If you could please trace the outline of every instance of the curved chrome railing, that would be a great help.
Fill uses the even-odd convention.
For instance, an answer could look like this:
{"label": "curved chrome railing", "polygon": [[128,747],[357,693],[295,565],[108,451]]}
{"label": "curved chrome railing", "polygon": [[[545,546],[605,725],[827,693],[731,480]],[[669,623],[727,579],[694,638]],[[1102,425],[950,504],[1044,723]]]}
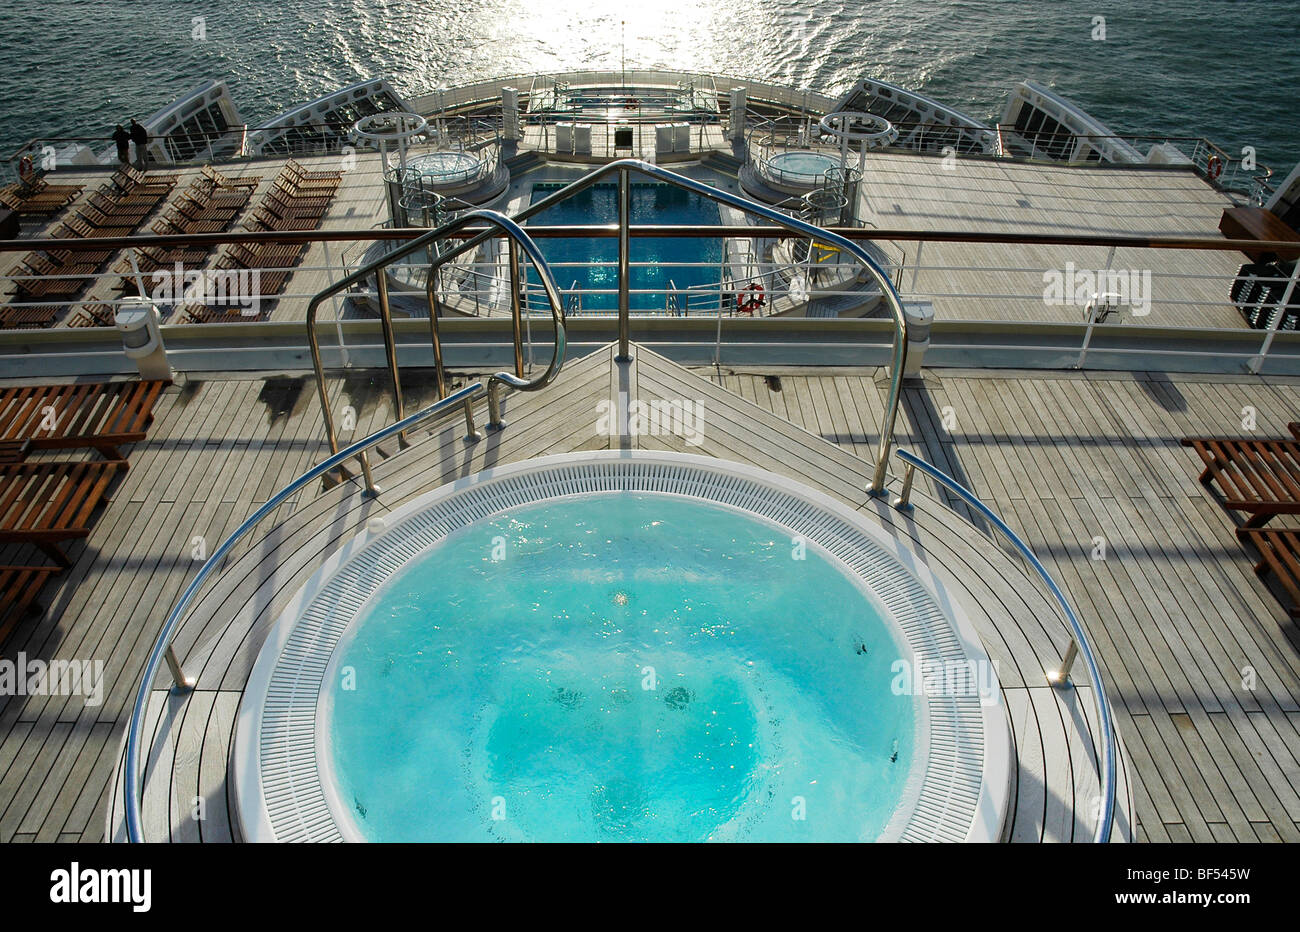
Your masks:
{"label": "curved chrome railing", "polygon": [[1113,825],[1116,791],[1117,747],[1110,703],[1105,691],[1100,669],[1084,628],[1062,591],[1049,572],[1024,541],[994,512],[977,497],[953,478],[909,451],[899,449],[896,454],[906,465],[903,490],[893,505],[901,510],[910,509],[910,493],[914,470],[918,469],[955,494],[999,530],[1036,571],[1059,605],[1071,629],[1071,640],[1059,670],[1049,673],[1048,680],[1055,686],[1067,685],[1069,669],[1076,653],[1081,653],[1091,681],[1095,708],[1101,732],[1100,771],[1102,807],[1094,835],[1094,842],[1104,843],[1110,840]]}
{"label": "curved chrome railing", "polygon": [[[629,310],[630,174],[635,172],[763,219],[774,225],[834,246],[858,260],[876,280],[895,324],[895,336],[891,362],[891,382],[882,425],[876,464],[869,493],[875,496],[886,495],[885,482],[898,410],[907,351],[907,322],[901,299],[889,276],[860,243],[767,206],[638,159],[620,159],[601,166],[514,215],[514,221],[522,222],[594,185],[607,176],[618,174],[619,233],[618,320],[620,361],[629,360],[630,314]],[[470,251],[496,233],[490,230],[474,235],[441,255],[440,260],[447,261]],[[412,242],[424,244],[435,232]],[[402,253],[413,248],[409,244]]]}
{"label": "curved chrome railing", "polygon": [[466,408],[485,391],[483,384],[476,382],[440,399],[433,404],[348,446],[299,476],[270,498],[242,523],[207,559],[166,619],[146,662],[129,721],[125,754],[125,813],[128,841],[144,842],[141,812],[143,787],[141,764],[141,740],[145,714],[152,684],[165,660],[179,688],[192,688],[194,684],[186,678],[173,649],[172,640],[191,603],[205,582],[238,542],[297,491],[334,469],[348,459],[409,428],[462,406]]}
{"label": "curved chrome railing", "polygon": [[[507,236],[511,244],[511,255],[521,248],[538,274],[550,305],[555,334],[552,359],[544,373],[531,381],[522,378],[522,337],[519,313],[514,314],[515,374],[498,372],[487,379],[492,426],[500,426],[498,384],[522,391],[534,391],[550,383],[562,366],[566,348],[563,305],[552,275],[538,247],[515,220],[492,210],[476,210],[467,212],[389,252],[322,290],[311,299],[306,314],[306,325],[323,417],[331,452],[337,454],[339,450],[333,416],[330,410],[321,354],[316,335],[316,316],[320,305],[324,300],[374,276],[396,415],[400,421],[405,415],[389,301],[387,276],[382,272],[391,264],[414,253],[432,246],[459,230],[476,222],[484,223]],[[445,377],[437,325],[437,310],[430,290],[430,324],[439,396],[445,398]],[[450,248],[436,256],[429,265],[428,282],[434,282],[439,269],[464,251],[464,247]],[[368,493],[378,494],[365,449],[358,454]],[[466,406],[468,438],[477,439],[470,407]],[[472,240],[475,244],[498,233],[491,229]],[[399,441],[405,443],[404,432],[399,432]]]}

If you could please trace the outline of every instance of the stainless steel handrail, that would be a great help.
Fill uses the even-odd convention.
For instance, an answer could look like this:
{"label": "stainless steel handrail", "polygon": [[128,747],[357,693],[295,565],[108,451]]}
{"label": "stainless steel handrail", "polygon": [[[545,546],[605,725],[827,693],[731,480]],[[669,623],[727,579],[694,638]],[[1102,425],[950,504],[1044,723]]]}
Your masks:
{"label": "stainless steel handrail", "polygon": [[[375,275],[385,344],[394,397],[395,412],[400,419],[404,409],[384,270],[394,262],[433,245],[476,221],[487,223],[490,228],[464,244],[438,253],[429,266],[431,340],[440,395],[445,395],[445,379],[437,327],[437,309],[432,292],[432,285],[440,268],[482,240],[503,233],[526,254],[540,277],[550,305],[555,332],[552,360],[546,371],[537,379],[525,380],[517,374],[498,372],[488,378],[489,405],[493,426],[500,426],[498,385],[503,384],[520,391],[532,391],[548,385],[558,372],[565,354],[564,310],[552,275],[538,247],[515,220],[492,210],[476,210],[462,214],[439,227],[410,241],[321,290],[310,301],[306,315],[306,327],[328,441],[332,453],[338,453],[339,447],[325,382],[323,365],[315,327],[318,308],[324,300]],[[358,455],[368,494],[379,494],[364,448]],[[515,314],[513,338],[518,359],[522,340],[519,317]],[[477,439],[471,409],[466,405],[467,439]]]}
{"label": "stainless steel handrail", "polygon": [[[884,416],[873,478],[868,490],[874,496],[886,495],[885,481],[898,410],[907,351],[907,323],[901,299],[888,276],[861,245],[833,231],[787,215],[775,209],[637,159],[621,159],[603,165],[515,214],[514,221],[522,222],[594,185],[606,176],[617,173],[619,177],[619,301],[618,314],[619,344],[618,359],[629,361],[630,326],[628,261],[630,233],[629,174],[635,172],[764,219],[777,227],[833,245],[857,259],[877,281],[895,324],[895,337],[891,365],[891,385]],[[446,260],[471,250],[494,234],[490,230],[477,233],[439,258]]]}
{"label": "stainless steel handrail", "polygon": [[449,412],[462,405],[468,410],[472,402],[486,390],[481,382],[476,382],[387,427],[383,428],[339,451],[296,478],[271,497],[241,524],[206,560],[165,621],[146,662],[129,721],[125,754],[125,812],[128,841],[144,842],[141,814],[143,786],[141,768],[141,735],[150,689],[162,663],[167,662],[178,688],[184,690],[192,688],[194,683],[185,676],[172,644],[172,640],[188,608],[201,587],[239,541],[297,491],[336,468],[348,459],[426,420]]}
{"label": "stainless steel handrail", "polygon": [[910,493],[914,470],[918,469],[951,491],[998,529],[1029,563],[1038,574],[1061,608],[1071,629],[1071,640],[1059,669],[1048,673],[1048,681],[1058,687],[1068,685],[1069,666],[1077,653],[1081,653],[1093,688],[1093,698],[1102,738],[1100,750],[1102,808],[1094,835],[1094,842],[1104,843],[1110,840],[1113,824],[1116,792],[1117,748],[1111,708],[1104,686],[1099,666],[1085,630],[1066,597],[1047,569],[1018,535],[995,513],[976,496],[950,476],[914,454],[900,448],[896,454],[906,465],[903,490],[893,506],[903,511],[910,510]]}

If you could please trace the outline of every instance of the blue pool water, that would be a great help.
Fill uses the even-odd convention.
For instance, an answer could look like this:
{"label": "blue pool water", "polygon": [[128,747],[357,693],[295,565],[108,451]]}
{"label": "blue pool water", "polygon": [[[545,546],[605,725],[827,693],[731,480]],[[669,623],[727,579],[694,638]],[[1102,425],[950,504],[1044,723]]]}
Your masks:
{"label": "blue pool water", "polygon": [[[718,283],[721,239],[632,238],[629,261],[652,263],[646,266],[632,266],[630,308],[663,311],[670,281],[679,293],[693,285]],[[576,280],[580,289],[606,289],[606,293],[584,293],[581,306],[586,310],[616,310],[618,239],[567,238],[539,240],[541,248],[552,269],[558,288],[567,291]],[[636,224],[720,224],[718,205],[694,194],[662,183],[631,183],[631,223]],[[529,222],[536,225],[601,224],[617,222],[617,185],[598,184],[562,203],[540,213]],[[533,185],[532,204],[565,186],[558,183],[540,183]],[[611,264],[593,268],[554,267],[556,263],[606,262]],[[709,308],[716,311],[717,292],[714,288]],[[705,267],[683,266],[675,263],[710,263]],[[678,303],[699,300],[681,295]]]}
{"label": "blue pool water", "polygon": [[730,510],[661,494],[603,493],[534,505],[466,527],[417,558],[378,590],[339,650],[335,670],[354,670],[355,688],[333,687],[325,704],[338,797],[369,840],[549,841],[868,840],[878,837],[898,805],[914,756],[915,700],[892,693],[890,665],[903,654],[873,601],[840,568],[811,548],[797,560],[787,531]]}

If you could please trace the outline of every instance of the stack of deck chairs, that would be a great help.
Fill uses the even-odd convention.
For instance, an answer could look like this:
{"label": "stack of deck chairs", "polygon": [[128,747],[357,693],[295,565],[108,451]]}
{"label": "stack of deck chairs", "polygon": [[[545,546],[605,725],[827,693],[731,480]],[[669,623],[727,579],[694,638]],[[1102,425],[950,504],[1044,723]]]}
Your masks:
{"label": "stack of deck chairs", "polygon": [[[128,468],[119,446],[143,440],[164,382],[123,382],[13,388],[0,391],[0,645],[30,613],[40,590],[51,577],[74,565],[62,546],[89,535],[92,515],[105,499],[115,478]],[[48,450],[95,449],[102,458],[75,460],[51,459]],[[42,552],[54,565],[31,559]]]}
{"label": "stack of deck chairs", "polygon": [[[114,250],[54,250],[31,252],[8,272],[9,276],[26,276],[18,279],[12,305],[0,306],[0,328],[50,327],[62,311],[61,304],[40,305],[41,301],[68,302],[82,293],[113,255]],[[50,234],[53,238],[90,239],[131,235],[177,182],[176,176],[151,176],[124,165]]]}
{"label": "stack of deck chairs", "polygon": [[[266,232],[308,231],[317,229],[341,183],[342,171],[308,171],[293,159],[289,159],[243,225],[246,230]],[[280,293],[293,274],[292,270],[309,247],[304,243],[286,244],[267,242],[254,244],[233,244],[226,247],[215,266],[216,270],[257,272],[259,298],[257,313],[250,314],[242,307],[220,305],[214,306],[200,302],[186,303],[180,310],[182,319],[195,323],[238,322],[265,318],[269,312],[269,303],[265,299]]]}

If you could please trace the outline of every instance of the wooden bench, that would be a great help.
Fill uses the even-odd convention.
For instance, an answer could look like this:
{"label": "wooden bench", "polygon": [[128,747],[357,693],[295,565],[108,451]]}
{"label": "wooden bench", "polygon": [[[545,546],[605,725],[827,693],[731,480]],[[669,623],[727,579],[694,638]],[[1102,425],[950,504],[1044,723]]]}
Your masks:
{"label": "wooden bench", "polygon": [[146,430],[152,420],[152,411],[165,383],[158,380],[10,388],[0,391],[0,440],[24,440],[34,449],[61,449],[91,447],[99,451],[109,460],[123,460],[118,450],[120,444],[137,442],[146,438]]}
{"label": "wooden bench", "polygon": [[59,572],[59,568],[46,566],[0,566],[0,647],[4,643],[15,626],[27,615],[34,604],[37,596],[49,577]]}
{"label": "wooden bench", "polygon": [[1291,604],[1287,607],[1291,617],[1300,619],[1300,530],[1289,529],[1239,528],[1238,535],[1256,548],[1262,558],[1255,566],[1256,573],[1262,578],[1271,573],[1290,596]]}
{"label": "wooden bench", "polygon": [[1205,484],[1216,483],[1222,495],[1222,506],[1228,510],[1245,512],[1250,516],[1244,526],[1248,528],[1261,526],[1274,516],[1281,514],[1300,514],[1300,440],[1268,440],[1200,437],[1183,439],[1181,443],[1194,449],[1205,465],[1199,480]]}
{"label": "wooden bench", "polygon": [[29,462],[0,465],[0,543],[27,543],[35,545],[62,567],[71,567],[71,562],[59,545],[64,541],[88,537],[90,517],[103,500],[114,477],[128,468],[125,460],[87,462]]}

